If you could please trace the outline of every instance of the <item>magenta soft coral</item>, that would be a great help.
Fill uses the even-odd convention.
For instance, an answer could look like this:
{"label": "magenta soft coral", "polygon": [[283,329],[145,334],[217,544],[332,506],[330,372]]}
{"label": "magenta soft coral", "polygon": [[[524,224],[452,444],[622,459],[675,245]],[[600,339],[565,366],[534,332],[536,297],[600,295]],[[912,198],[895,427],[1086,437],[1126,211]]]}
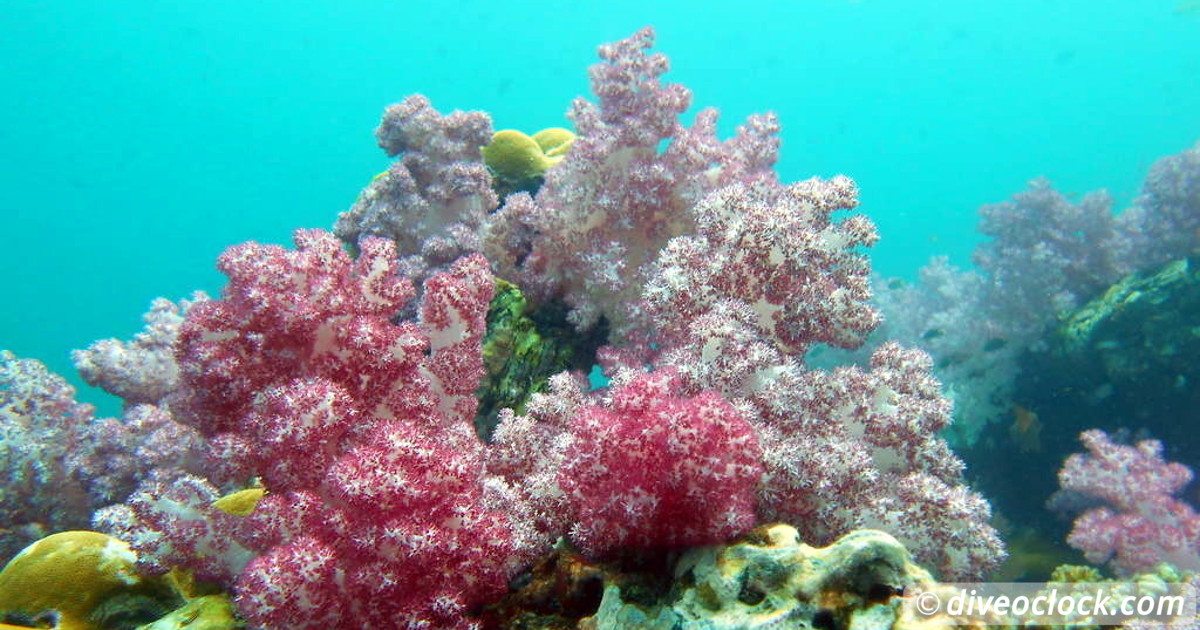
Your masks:
{"label": "magenta soft coral", "polygon": [[761,455],[754,429],[729,402],[711,390],[692,397],[681,395],[681,378],[670,368],[636,377],[631,382],[614,388],[608,406],[586,405],[576,415],[572,429],[574,444],[565,466],[559,472],[559,482],[577,516],[571,539],[587,552],[598,555],[618,548],[677,547],[719,543],[748,529],[755,523],[755,489],[762,472]]}
{"label": "magenta soft coral", "polygon": [[[365,243],[360,258],[353,261],[342,249],[341,243],[323,231],[299,230],[296,234],[297,251],[252,242],[229,248],[219,259],[218,268],[230,278],[222,299],[196,304],[180,329],[177,353],[181,371],[182,404],[176,405],[193,424],[209,435],[238,430],[248,417],[258,392],[302,374],[321,375],[352,383],[357,394],[378,398],[398,370],[373,370],[361,383],[349,378],[352,367],[390,355],[389,363],[398,368],[405,361],[396,359],[423,350],[418,331],[389,325],[388,319],[414,295],[412,284],[393,275],[394,245],[376,238]],[[396,346],[388,353],[363,356],[366,338]]]}
{"label": "magenta soft coral", "polygon": [[246,543],[260,553],[236,580],[237,601],[248,620],[258,628],[459,627],[468,608],[503,592],[513,560],[512,532],[506,515],[488,509],[483,498],[483,447],[470,430],[476,404],[473,393],[483,374],[481,342],[494,280],[482,256],[465,257],[427,281],[418,321],[390,322],[414,292],[410,282],[397,276],[394,246],[383,239],[363,239],[358,259],[351,259],[334,236],[322,231],[298,231],[295,250],[251,243],[231,248],[220,259],[220,269],[231,278],[222,298],[195,306],[181,328],[177,350],[182,388],[174,407],[206,434],[214,448],[214,470],[223,483],[243,483],[257,475],[270,493],[251,517],[255,531]]}
{"label": "magenta soft coral", "polygon": [[1108,506],[1089,509],[1078,518],[1068,539],[1069,544],[1083,551],[1090,562],[1099,563],[1110,561],[1115,570],[1124,575],[1152,569],[1159,563],[1168,562],[1184,570],[1200,571],[1200,516],[1188,505],[1174,498],[1192,479],[1192,470],[1181,464],[1165,461],[1162,456],[1162,444],[1155,440],[1144,440],[1132,446],[1116,444],[1102,430],[1089,430],[1080,436],[1089,453],[1070,456],[1058,476],[1063,490],[1078,492],[1103,500]]}

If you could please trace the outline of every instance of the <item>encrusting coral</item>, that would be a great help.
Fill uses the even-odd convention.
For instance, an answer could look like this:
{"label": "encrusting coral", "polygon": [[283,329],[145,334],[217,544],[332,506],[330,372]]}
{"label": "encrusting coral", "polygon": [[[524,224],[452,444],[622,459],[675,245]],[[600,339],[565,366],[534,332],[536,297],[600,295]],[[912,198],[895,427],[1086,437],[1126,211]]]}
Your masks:
{"label": "encrusting coral", "polygon": [[913,563],[904,547],[888,534],[871,530],[854,531],[821,549],[802,544],[796,529],[784,524],[759,527],[732,545],[697,548],[685,553],[674,566],[674,584],[665,601],[651,606],[626,604],[618,587],[608,586],[598,612],[578,625],[584,630],[666,630],[683,627],[697,630],[801,628],[881,629],[911,627],[903,617],[899,596],[912,585],[934,586],[935,582],[929,573]]}
{"label": "encrusting coral", "polygon": [[143,577],[136,571],[136,554],[127,543],[104,534],[90,531],[69,531],[50,535],[28,546],[9,562],[0,573],[0,613],[16,613],[35,618],[50,614],[57,619],[56,630],[101,630],[98,612],[109,600],[123,596],[160,592],[165,588],[159,580]]}

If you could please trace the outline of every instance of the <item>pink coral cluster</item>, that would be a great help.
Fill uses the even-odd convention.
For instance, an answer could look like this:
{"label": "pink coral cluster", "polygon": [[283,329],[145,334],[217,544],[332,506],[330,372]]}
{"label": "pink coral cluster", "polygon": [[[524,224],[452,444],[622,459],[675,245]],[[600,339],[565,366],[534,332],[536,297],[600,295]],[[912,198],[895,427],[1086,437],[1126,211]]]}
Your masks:
{"label": "pink coral cluster", "polygon": [[988,503],[963,485],[961,464],[937,433],[950,422],[950,405],[940,394],[938,381],[930,376],[930,359],[926,354],[891,343],[882,346],[871,356],[871,369],[841,368],[831,373],[786,368],[749,398],[760,411],[767,472],[760,496],[760,512],[765,519],[794,523],[807,539],[823,544],[854,528],[873,527],[886,530],[905,543],[919,560],[949,578],[982,577],[1003,558],[1003,546],[988,522],[991,512]]}
{"label": "pink coral cluster", "polygon": [[732,185],[708,195],[691,209],[698,234],[673,238],[659,255],[643,294],[650,311],[662,325],[666,339],[686,336],[686,326],[722,299],[736,299],[752,308],[760,334],[786,352],[802,354],[815,342],[855,348],[878,323],[878,314],[869,305],[870,291],[867,259],[857,250],[878,240],[874,227],[866,218],[858,215],[836,223],[832,213],[857,206],[857,188],[849,178],[839,177],[830,181],[810,180],[785,187]]}
{"label": "pink coral cluster", "polygon": [[[475,410],[474,390],[483,373],[480,343],[493,280],[485,262],[479,256],[464,258],[426,283],[420,321],[395,324],[388,319],[414,294],[410,282],[396,275],[395,252],[389,240],[364,239],[359,257],[353,261],[333,235],[318,231],[298,231],[296,251],[250,243],[232,248],[221,257],[220,267],[231,279],[221,299],[194,306],[180,330],[177,351],[181,383],[173,409],[207,436],[213,456],[208,472],[232,488],[259,477],[269,493],[250,517],[251,533],[232,531],[228,517],[216,517],[206,506],[214,494],[191,478],[175,479],[172,487],[146,487],[128,511],[109,514],[105,524],[132,537],[150,567],[213,555],[215,539],[238,540],[224,571],[235,575],[239,604],[256,627],[359,627],[363,624],[450,627],[471,606],[503,592],[515,556],[508,519],[484,505],[481,448],[470,429]],[[155,496],[155,510],[176,506],[170,519],[138,507]],[[181,494],[180,486],[192,488],[193,501],[161,499]],[[322,566],[342,577],[322,580]],[[221,567],[208,565],[207,573],[221,575]],[[157,538],[136,532],[159,529]]]}
{"label": "pink coral cluster", "polygon": [[150,574],[162,574],[176,567],[187,567],[201,580],[230,583],[255,555],[245,543],[253,538],[252,528],[257,522],[225,513],[211,505],[221,496],[218,489],[205,479],[192,475],[159,471],[147,478],[127,501],[100,509],[93,515],[93,526],[127,542],[139,552],[138,559],[140,568]]}
{"label": "pink coral cluster", "polygon": [[[870,522],[895,526],[902,539],[918,548],[919,560],[938,566],[948,577],[982,575],[1003,557],[1002,545],[988,521],[988,504],[963,486],[960,463],[936,434],[949,420],[949,409],[930,373],[929,357],[890,346],[880,351],[873,372],[807,370],[803,354],[820,342],[854,348],[877,325],[879,316],[869,305],[869,267],[862,251],[876,240],[874,228],[865,218],[835,216],[858,205],[856,187],[847,177],[780,185],[771,169],[778,153],[777,124],[772,116],[752,117],[733,139],[718,142],[712,130],[716,112],[703,110],[690,129],[676,122],[687,93],[658,80],[667,67],[659,56],[645,53],[653,34],[648,29],[603,51],[591,77],[599,103],[577,101],[571,112],[581,136],[535,197],[509,196],[493,224],[525,217],[534,235],[518,267],[509,269],[502,251],[492,261],[539,297],[563,299],[573,309],[570,318],[581,327],[605,317],[613,331],[597,359],[618,388],[647,370],[676,369],[684,396],[718,392],[753,426],[764,451],[765,475],[757,487],[759,519],[788,518],[816,543]],[[551,412],[541,428],[517,416],[501,423],[498,434],[535,436],[538,443],[562,444],[543,435],[556,423]]]}
{"label": "pink coral cluster", "polygon": [[680,396],[681,378],[671,369],[638,376],[632,382],[613,388],[608,405],[586,405],[576,413],[572,429],[574,455],[559,472],[559,484],[568,497],[576,516],[571,538],[586,552],[599,555],[619,548],[676,547],[719,543],[751,528],[755,522],[755,489],[762,473],[761,454],[754,430],[727,401],[711,390],[692,397]]}
{"label": "pink coral cluster", "polygon": [[1089,453],[1070,455],[1058,476],[1063,490],[1080,493],[1102,500],[1106,505],[1088,510],[1078,517],[1067,543],[1084,552],[1089,561],[1096,563],[1110,562],[1113,568],[1124,575],[1151,570],[1160,563],[1170,563],[1181,569],[1191,571],[1200,570],[1200,516],[1189,505],[1174,498],[1193,478],[1192,470],[1182,464],[1164,461],[1162,444],[1155,440],[1145,440],[1131,446],[1114,443],[1102,430],[1089,430],[1079,436]]}
{"label": "pink coral cluster", "polygon": [[[149,571],[185,564],[205,576],[234,583],[241,609],[255,627],[336,627],[368,620],[408,627],[456,627],[471,607],[502,593],[509,573],[573,523],[576,541],[590,551],[717,542],[751,527],[761,463],[753,429],[729,403],[713,392],[683,397],[669,369],[646,375],[594,401],[559,386],[560,399],[541,403],[542,410],[573,400],[558,426],[564,428],[545,488],[568,499],[556,505],[533,496],[542,468],[505,466],[491,455],[493,476],[484,475],[487,450],[471,432],[476,390],[483,373],[480,346],[493,279],[481,256],[468,257],[427,281],[418,321],[391,322],[390,317],[413,292],[407,280],[396,277],[390,242],[364,240],[358,260],[351,260],[329,233],[300,231],[295,251],[251,243],[229,249],[219,263],[231,280],[222,297],[193,307],[180,330],[177,351],[181,380],[172,408],[206,435],[210,450],[209,474],[229,489],[259,477],[269,492],[250,516],[237,519],[212,508],[218,489],[196,477],[154,477],[127,504],[101,511],[96,524],[132,542]],[[530,457],[537,440],[514,446],[520,457]],[[553,507],[566,507],[566,519],[546,514]],[[320,580],[329,571],[341,578]]]}

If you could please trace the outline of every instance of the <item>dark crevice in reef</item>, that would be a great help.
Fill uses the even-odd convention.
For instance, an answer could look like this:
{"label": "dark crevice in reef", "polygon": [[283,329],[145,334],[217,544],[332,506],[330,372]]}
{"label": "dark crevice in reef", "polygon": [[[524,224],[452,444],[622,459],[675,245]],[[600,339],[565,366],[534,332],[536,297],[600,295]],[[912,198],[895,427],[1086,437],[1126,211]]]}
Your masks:
{"label": "dark crevice in reef", "polygon": [[480,617],[483,627],[489,629],[505,629],[574,630],[581,619],[595,615],[599,608],[606,586],[619,587],[623,602],[649,607],[660,605],[670,594],[675,554],[651,554],[647,557],[630,556],[593,562],[567,545],[543,556],[527,571],[514,579],[510,593],[500,600],[485,607]]}
{"label": "dark crevice in reef", "polygon": [[486,376],[477,393],[480,402],[475,421],[476,433],[488,442],[497,424],[500,410],[511,407],[518,415],[525,413],[525,405],[532,394],[546,391],[550,377],[563,371],[589,371],[594,364],[598,349],[607,343],[609,327],[604,319],[587,331],[580,332],[567,321],[568,305],[558,300],[535,305],[526,298],[515,284],[497,278],[495,295],[489,306],[483,349]]}

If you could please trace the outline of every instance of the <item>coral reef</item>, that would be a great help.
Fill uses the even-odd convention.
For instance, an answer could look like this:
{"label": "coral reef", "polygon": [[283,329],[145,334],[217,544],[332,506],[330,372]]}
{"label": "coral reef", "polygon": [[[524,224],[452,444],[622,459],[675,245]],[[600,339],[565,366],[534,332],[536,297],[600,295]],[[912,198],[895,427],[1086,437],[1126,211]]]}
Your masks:
{"label": "coral reef", "polygon": [[1058,477],[1064,491],[1084,494],[1102,500],[1105,505],[1087,510],[1077,518],[1067,543],[1085,552],[1088,561],[1099,564],[1110,562],[1114,570],[1125,575],[1148,571],[1162,563],[1169,563],[1182,570],[1200,571],[1200,516],[1188,505],[1174,497],[1193,479],[1192,470],[1180,464],[1164,461],[1162,443],[1152,440],[1141,441],[1134,446],[1117,445],[1101,430],[1083,432],[1080,438],[1089,453],[1069,456]]}
{"label": "coral reef", "polygon": [[[1130,206],[1114,216],[1111,199],[1105,191],[1091,192],[1075,203],[1053,189],[1046,178],[1034,179],[1027,190],[1007,201],[982,207],[979,231],[990,238],[975,251],[976,271],[955,271],[938,259],[921,271],[921,282],[915,287],[880,282],[878,303],[889,321],[880,339],[898,339],[930,351],[938,365],[936,374],[945,381],[955,403],[961,445],[973,445],[988,424],[1010,416],[1012,391],[1022,369],[1017,363],[1022,352],[1032,354],[1035,360],[1048,349],[1047,334],[1127,274],[1145,272],[1197,253],[1200,209],[1200,147],[1157,160],[1145,178],[1141,195]],[[999,352],[978,352],[975,343],[996,340]]]}
{"label": "coral reef", "polygon": [[[508,591],[510,580],[558,542],[591,558],[676,553],[689,546],[721,543],[763,522],[787,520],[805,540],[822,546],[864,526],[885,529],[943,578],[984,576],[1004,555],[985,501],[965,486],[961,464],[938,435],[951,420],[927,355],[890,343],[874,350],[869,367],[811,368],[803,357],[818,344],[856,348],[880,321],[870,295],[868,249],[878,237],[870,220],[855,214],[857,187],[846,176],[782,184],[774,172],[780,127],[772,115],[751,116],[727,141],[716,138],[716,110],[703,109],[689,128],[679,122],[692,97],[685,87],[661,82],[667,58],[649,52],[654,32],[646,29],[602,49],[591,75],[596,102],[578,98],[569,112],[578,134],[567,153],[561,132],[531,139],[544,156],[558,160],[535,190],[498,197],[484,147],[493,137],[490,119],[480,112],[440,114],[420,95],[388,108],[376,133],[381,148],[397,158],[338,220],[334,232],[298,230],[294,249],[251,242],[229,248],[217,262],[229,281],[219,297],[180,305],[156,301],[145,333],[131,343],[107,341],[77,356],[96,382],[127,399],[127,418],[118,425],[91,422],[60,386],[48,381],[44,417],[87,424],[105,447],[79,448],[88,466],[51,453],[84,478],[82,493],[119,503],[95,512],[94,525],[130,543],[147,575],[184,567],[231,590],[240,615],[254,628],[471,628],[485,623],[485,607]],[[861,561],[889,566],[887,580],[911,571],[896,541],[874,534]],[[134,435],[179,447],[140,452]],[[609,386],[592,388],[585,373],[599,364]],[[552,336],[559,347],[528,351]]]}

